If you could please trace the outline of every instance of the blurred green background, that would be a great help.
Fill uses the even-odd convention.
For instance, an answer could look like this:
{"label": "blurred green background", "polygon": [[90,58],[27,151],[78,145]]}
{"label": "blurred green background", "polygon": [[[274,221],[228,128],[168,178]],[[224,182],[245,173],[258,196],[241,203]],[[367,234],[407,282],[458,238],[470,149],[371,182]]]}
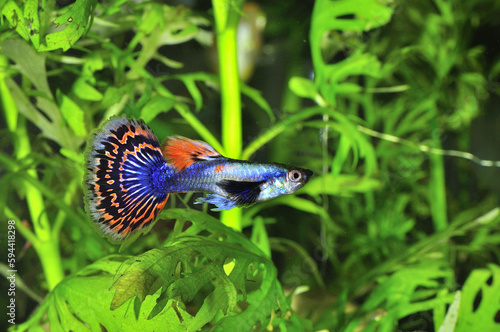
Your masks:
{"label": "blurred green background", "polygon": [[[0,147],[0,219],[2,252],[9,253],[8,220],[15,220],[16,326],[1,322],[15,330],[167,330],[172,331],[201,330],[458,331],[500,331],[500,181],[499,86],[500,70],[500,3],[496,1],[429,1],[334,0],[265,2],[219,1],[9,1],[0,1]],[[314,170],[314,178],[296,194],[220,214],[192,204],[197,194],[173,195],[153,229],[121,252],[93,231],[83,209],[82,179],[85,142],[90,132],[115,113],[145,119],[160,140],[171,134],[204,140],[228,157],[289,164]],[[0,267],[2,275],[9,276],[6,253]]]}

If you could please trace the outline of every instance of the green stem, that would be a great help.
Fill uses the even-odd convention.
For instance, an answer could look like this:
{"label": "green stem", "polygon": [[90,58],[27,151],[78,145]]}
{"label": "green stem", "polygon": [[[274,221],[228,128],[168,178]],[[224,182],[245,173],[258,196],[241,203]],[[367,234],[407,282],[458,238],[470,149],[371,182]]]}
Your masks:
{"label": "green stem", "polygon": [[0,55],[0,95],[1,105],[5,113],[5,115],[7,126],[11,132],[14,132],[17,126],[18,114],[16,104],[6,84],[5,80],[8,76],[9,62],[7,56],[3,55]]}
{"label": "green stem", "polygon": [[[81,177],[76,177],[71,180],[67,187],[63,197],[63,204],[70,206],[72,197],[73,198],[76,191],[79,187],[79,184]],[[67,216],[65,209],[60,209],[57,214],[52,228],[52,232],[53,238],[59,240],[59,237],[61,229]]]}
{"label": "green stem", "polygon": [[[436,231],[442,231],[448,226],[447,213],[446,188],[443,155],[431,154],[429,158],[430,164],[430,182],[429,186],[430,194],[430,204],[433,223]],[[431,121],[433,146],[434,148],[441,149],[441,145],[438,128],[437,120],[437,115]]]}
{"label": "green stem", "polygon": [[[33,245],[38,242],[38,239],[32,231],[25,225],[21,222],[16,222],[15,226],[17,232],[21,233],[22,236]],[[22,220],[7,206],[6,205],[4,212],[6,217],[11,220],[15,220],[17,221]]]}
{"label": "green stem", "polygon": [[[23,182],[27,204],[33,227],[33,230],[37,240],[32,243],[40,259],[49,290],[52,290],[64,277],[58,243],[52,237],[50,224],[46,212],[44,201],[41,192],[29,182]],[[18,111],[16,103],[9,90],[5,88],[5,78],[7,78],[8,59],[4,56],[0,56],[0,68],[5,69],[0,71],[0,89],[2,104],[9,130],[18,136],[18,145],[16,151],[16,157],[19,161],[31,154],[31,148],[29,138],[26,127],[26,119],[18,117]],[[38,174],[34,168],[26,170],[27,175],[38,180]]]}
{"label": "green stem", "polygon": [[[242,1],[238,1],[230,2],[226,0],[212,0],[216,29],[218,57],[220,74],[222,112],[221,116],[222,122],[222,142],[227,157],[234,158],[240,158],[242,151],[242,136],[240,84],[237,61],[237,49],[236,36]],[[223,211],[221,214],[221,221],[226,225],[240,231],[242,227],[242,217],[241,210],[237,208],[229,211]]]}
{"label": "green stem", "polygon": [[[32,222],[34,231],[39,241],[32,243],[40,259],[47,283],[48,289],[52,290],[64,277],[59,248],[58,240],[53,238],[51,232],[51,226],[47,215],[42,193],[34,186],[28,182],[24,182],[26,193],[26,199]],[[18,126],[19,142],[20,144],[18,157],[21,158],[31,154],[31,149],[29,139],[26,129],[26,124],[23,120],[22,126]],[[35,169],[28,169],[26,174],[35,179],[39,179]]]}

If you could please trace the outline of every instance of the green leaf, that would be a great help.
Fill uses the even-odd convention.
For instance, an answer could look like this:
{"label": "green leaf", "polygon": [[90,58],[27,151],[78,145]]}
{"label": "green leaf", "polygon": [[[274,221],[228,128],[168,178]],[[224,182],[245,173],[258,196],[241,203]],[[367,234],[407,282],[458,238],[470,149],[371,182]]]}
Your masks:
{"label": "green leaf", "polygon": [[141,110],[140,117],[147,123],[153,120],[158,114],[162,113],[166,113],[174,106],[176,102],[174,99],[168,98],[158,95],[156,95],[149,100],[144,106]]}
{"label": "green leaf", "polygon": [[264,110],[269,117],[270,121],[273,122],[275,121],[275,116],[270,106],[267,101],[263,98],[261,93],[260,91],[249,86],[242,82],[240,84],[241,93],[245,95],[251,99],[259,106]]}
{"label": "green leaf", "polygon": [[27,28],[29,31],[30,40],[37,49],[39,49],[40,43],[40,20],[38,14],[38,0],[29,0],[25,2],[24,10],[24,14],[25,24],[27,23]]}
{"label": "green leaf", "polygon": [[[440,289],[445,288],[442,284],[442,279],[449,281],[453,279],[453,271],[448,268],[438,261],[426,261],[417,264],[399,269],[389,276],[385,276],[379,279],[378,285],[371,293],[360,309],[360,313],[368,314],[372,314],[381,309],[386,313],[376,319],[372,319],[369,330],[377,330],[390,331],[396,328],[398,320],[404,317],[424,311],[430,310],[445,303],[449,303],[454,299],[447,294],[438,296]],[[361,327],[360,323],[365,324],[361,319],[356,319],[351,322],[346,330],[351,332],[356,326]]]}
{"label": "green leaf", "polygon": [[82,153],[70,150],[65,148],[61,148],[60,151],[61,155],[62,155],[68,159],[73,161],[79,165],[83,166],[84,164],[84,157]]}
{"label": "green leaf", "polygon": [[264,220],[261,216],[257,216],[253,221],[253,224],[251,237],[251,241],[263,251],[266,255],[266,257],[271,258],[271,252],[268,235],[265,226]]}
{"label": "green leaf", "polygon": [[288,85],[290,90],[298,96],[301,97],[310,99],[315,100],[318,93],[317,88],[311,80],[301,77],[292,77],[289,81]]}
{"label": "green leaf", "polygon": [[303,193],[318,197],[323,194],[345,196],[351,196],[356,193],[368,193],[381,187],[381,182],[377,179],[366,177],[362,177],[357,175],[341,174],[335,177],[330,174],[325,174],[323,175],[315,175],[304,188],[301,189],[300,193]]}
{"label": "green leaf", "polygon": [[59,31],[45,35],[45,45],[41,44],[37,49],[40,51],[48,51],[62,48],[64,52],[69,49],[73,45],[90,29],[92,21],[92,16],[97,0],[77,0],[66,12],[53,21]]}
{"label": "green leaf", "polygon": [[[123,258],[119,257],[117,262],[110,258],[100,261],[98,270],[92,265],[86,268],[83,272],[76,276],[67,278],[60,284],[56,288],[49,298],[49,319],[51,330],[57,330],[56,326],[61,330],[85,330],[89,328],[94,331],[100,330],[102,327],[109,331],[147,330],[151,331],[164,329],[166,320],[178,328],[185,330],[190,320],[190,315],[184,310],[167,310],[155,317],[148,317],[147,313],[155,307],[158,294],[154,294],[140,303],[132,301],[129,306],[124,306],[114,311],[109,310],[109,304],[113,293],[108,290],[112,282],[114,273],[121,264]],[[112,273],[104,272],[102,265],[103,261],[108,265],[105,269]],[[174,306],[174,301],[170,301],[169,307]]]}
{"label": "green leaf", "polygon": [[36,126],[40,129],[44,137],[48,138],[65,148],[76,151],[84,139],[73,134],[69,127],[65,126],[59,109],[54,101],[54,97],[48,84],[46,68],[45,67],[45,54],[37,52],[25,42],[19,39],[11,38],[2,42],[2,47],[0,53],[5,55],[16,64],[18,69],[34,86],[37,107],[34,106],[27,94],[32,93],[31,89],[22,88],[11,78],[5,79],[6,85],[15,101],[20,114],[22,114]]}
{"label": "green leaf", "polygon": [[1,14],[5,16],[9,22],[11,26],[15,27],[18,34],[26,40],[31,40],[37,51],[49,51],[61,48],[65,51],[69,49],[82,36],[87,32],[91,25],[93,11],[97,2],[96,0],[78,0],[63,14],[55,19],[53,22],[56,31],[45,35],[47,28],[44,24],[49,20],[48,15],[52,14],[52,5],[49,3],[42,8],[37,0],[27,0],[22,8],[17,5],[15,1],[8,1],[2,9]]}
{"label": "green leaf", "polygon": [[340,93],[351,93],[353,88],[352,83],[339,83],[343,80],[353,76],[362,75],[370,76],[376,78],[381,76],[381,65],[379,60],[374,55],[362,53],[361,51],[356,51],[347,58],[346,59],[336,63],[323,66],[321,73],[322,74],[317,76],[316,84],[318,84],[321,95],[333,105],[335,105],[335,96]]}
{"label": "green leaf", "polygon": [[462,296],[457,324],[455,331],[457,332],[474,330],[481,331],[496,331],[500,330],[500,324],[497,319],[500,311],[500,266],[493,264],[488,264],[489,269],[474,269],[467,279],[462,289]]}
{"label": "green leaf", "polygon": [[6,17],[11,26],[15,28],[16,32],[23,38],[28,41],[30,37],[30,30],[27,23],[26,23],[24,18],[23,11],[15,1],[11,0],[6,2],[3,7],[0,7],[1,11],[1,15]]}
{"label": "green leaf", "polygon": [[84,111],[80,108],[78,104],[68,97],[62,94],[61,95],[62,100],[60,108],[62,116],[66,122],[76,135],[80,137],[86,137],[86,133],[84,117]]}
{"label": "green leaf", "polygon": [[77,80],[76,81],[72,88],[73,93],[79,98],[83,100],[94,101],[100,101],[104,98],[103,97],[102,93],[86,82],[85,79],[81,78]]}
{"label": "green leaf", "polygon": [[[338,87],[338,83],[343,79],[356,75],[367,75],[375,77],[380,75],[380,64],[374,55],[364,54],[362,50],[358,50],[342,61],[332,64],[327,64],[323,58],[321,43],[324,34],[331,30],[359,32],[366,31],[379,27],[388,23],[394,10],[385,3],[374,0],[320,0],[315,2],[312,19],[310,33],[311,52],[315,71],[315,82],[324,98],[332,105],[336,104],[335,96],[339,93],[349,93],[354,92],[354,86]],[[346,92],[347,88],[352,92]]]}
{"label": "green leaf", "polygon": [[[298,330],[307,330],[308,322],[301,319],[291,310],[284,296],[277,278],[277,271],[273,264],[263,254],[259,249],[242,235],[225,226],[216,219],[199,211],[182,209],[168,209],[161,214],[165,218],[189,221],[193,224],[183,232],[184,236],[192,236],[201,232],[213,234],[219,239],[224,236],[226,247],[230,242],[242,247],[231,255],[235,260],[235,265],[228,277],[240,295],[246,298],[245,302],[249,305],[243,310],[238,307],[240,311],[237,315],[229,314],[215,324],[216,329],[225,330],[250,330],[259,322],[267,325],[270,321],[275,322],[282,318],[289,327]],[[241,259],[246,257],[249,253],[253,253],[250,257],[256,257],[255,264],[247,265]],[[251,290],[247,287],[250,280]],[[230,289],[231,285],[225,284]]]}
{"label": "green leaf", "polygon": [[[227,293],[225,302],[220,304],[223,311],[231,311],[236,303],[236,288],[227,284],[227,277],[223,268],[224,261],[229,257],[235,256],[235,247],[221,242],[208,240],[197,237],[188,237],[163,248],[151,250],[126,262],[117,273],[119,277],[110,289],[117,290],[111,305],[111,310],[118,308],[131,298],[136,296],[143,301],[147,295],[151,295],[155,293],[160,285],[164,285],[162,292],[170,299],[180,296],[184,302],[190,301],[200,289],[214,282],[217,288],[222,287]],[[235,259],[246,268],[258,258],[252,254],[239,251]],[[202,322],[202,326],[211,320],[213,316]],[[201,264],[192,265],[197,259]]]}
{"label": "green leaf", "polygon": [[[339,94],[343,94],[358,93],[362,91],[362,87],[360,85],[353,83],[345,82],[343,83],[339,83],[336,88],[336,92]],[[381,68],[379,67],[380,68],[375,68],[378,70]]]}
{"label": "green leaf", "polygon": [[337,152],[333,159],[332,168],[331,173],[332,171],[332,176],[336,178],[341,173],[343,166],[347,159],[350,151],[352,149],[354,155],[357,155],[358,150],[356,146],[353,147],[352,142],[346,135],[341,135],[338,145]]}
{"label": "green leaf", "polygon": [[242,159],[247,159],[261,147],[268,142],[278,135],[286,129],[306,119],[315,115],[324,114],[328,114],[333,115],[333,112],[326,108],[313,107],[304,109],[288,117],[277,123],[251,142],[242,152]]}
{"label": "green leaf", "polygon": [[139,29],[147,34],[151,34],[153,31],[158,29],[161,30],[164,28],[164,20],[163,9],[161,4],[153,3],[149,3],[145,9],[142,18],[138,27]]}
{"label": "green leaf", "polygon": [[194,72],[192,73],[176,75],[169,76],[169,79],[177,79],[183,82],[186,87],[191,95],[195,103],[196,110],[199,111],[203,103],[203,99],[201,93],[199,89],[196,85],[196,81],[201,81],[209,85],[218,85],[218,79],[216,75],[200,72]]}

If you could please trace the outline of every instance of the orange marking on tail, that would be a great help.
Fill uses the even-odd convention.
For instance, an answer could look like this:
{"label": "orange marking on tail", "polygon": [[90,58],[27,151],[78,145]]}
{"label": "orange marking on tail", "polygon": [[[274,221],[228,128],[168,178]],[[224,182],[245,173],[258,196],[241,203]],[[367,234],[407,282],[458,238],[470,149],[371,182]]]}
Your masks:
{"label": "orange marking on tail", "polygon": [[118,151],[119,146],[116,144],[111,142],[111,145],[114,147],[113,152],[115,155],[119,152]]}
{"label": "orange marking on tail", "polygon": [[121,140],[118,141],[122,144],[126,144],[127,140],[129,136],[132,138],[136,137],[135,136],[135,133],[133,132],[129,129],[130,130],[126,132],[123,136]]}

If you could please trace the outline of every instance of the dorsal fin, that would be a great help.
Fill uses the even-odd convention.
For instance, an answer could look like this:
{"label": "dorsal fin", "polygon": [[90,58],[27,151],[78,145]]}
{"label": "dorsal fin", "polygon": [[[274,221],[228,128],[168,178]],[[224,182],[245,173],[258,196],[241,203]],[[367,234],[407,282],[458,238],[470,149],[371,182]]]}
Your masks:
{"label": "dorsal fin", "polygon": [[200,141],[193,140],[179,136],[173,136],[167,138],[163,148],[163,153],[168,163],[174,166],[179,171],[183,170],[192,165],[193,163],[222,157],[223,156],[207,143]]}

